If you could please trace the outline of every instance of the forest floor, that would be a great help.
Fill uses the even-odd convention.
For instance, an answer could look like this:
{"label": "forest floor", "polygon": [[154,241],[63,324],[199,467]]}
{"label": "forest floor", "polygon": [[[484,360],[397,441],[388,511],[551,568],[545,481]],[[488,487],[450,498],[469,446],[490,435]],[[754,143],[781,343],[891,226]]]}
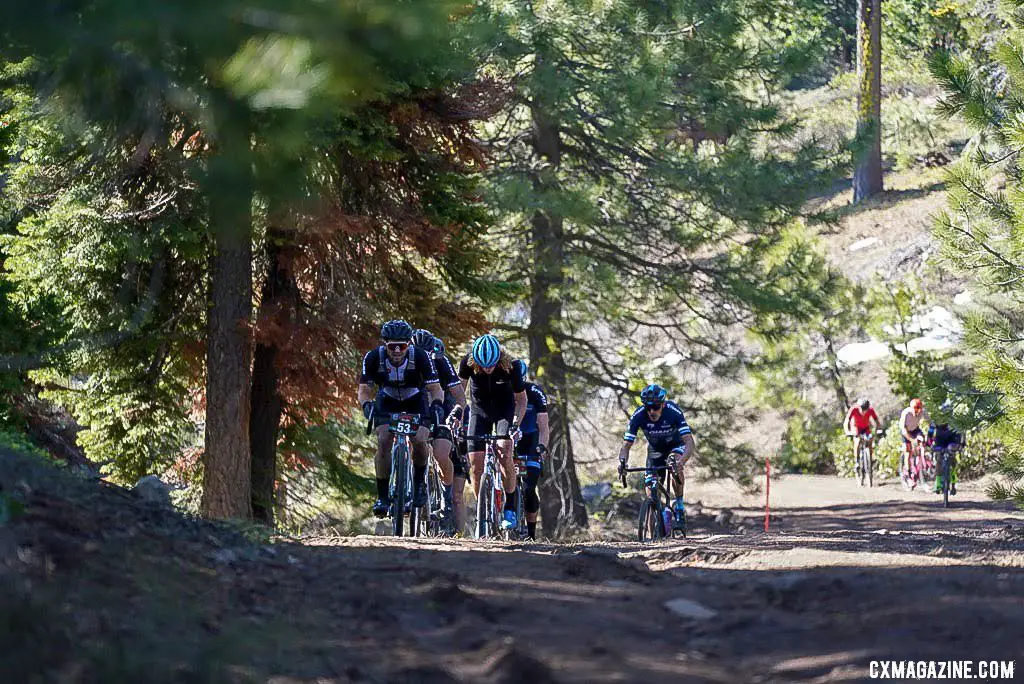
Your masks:
{"label": "forest floor", "polygon": [[[978,485],[965,485],[949,510],[932,493],[903,491],[889,482],[868,491],[833,477],[788,476],[772,483],[774,527],[764,534],[762,501],[722,483],[693,484],[689,491],[704,509],[693,515],[691,539],[644,546],[629,541],[517,544],[359,536],[260,543],[240,530],[181,517],[117,487],[57,474],[35,459],[0,453],[0,497],[8,513],[0,516],[0,671],[15,682],[494,682],[769,681],[836,682],[868,679],[870,660],[1012,659],[1021,655],[1020,636],[1024,630],[1024,515],[985,498]],[[711,520],[725,506],[735,511],[728,525]]]}

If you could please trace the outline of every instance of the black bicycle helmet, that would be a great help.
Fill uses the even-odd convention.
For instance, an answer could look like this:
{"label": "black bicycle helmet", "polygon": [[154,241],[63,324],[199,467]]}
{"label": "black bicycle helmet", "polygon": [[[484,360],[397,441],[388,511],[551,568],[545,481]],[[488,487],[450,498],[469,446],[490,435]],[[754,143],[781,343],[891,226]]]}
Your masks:
{"label": "black bicycle helmet", "polygon": [[409,323],[401,319],[387,321],[381,328],[381,338],[387,341],[411,341],[413,336],[413,328]]}
{"label": "black bicycle helmet", "polygon": [[862,411],[867,411],[870,407],[870,402],[868,398],[864,397],[859,400],[859,406]]}
{"label": "black bicycle helmet", "polygon": [[667,391],[659,385],[655,384],[651,384],[643,389],[640,396],[642,404],[646,406],[664,403],[667,397]]}
{"label": "black bicycle helmet", "polygon": [[433,353],[435,349],[435,338],[430,331],[423,329],[417,329],[412,336],[412,341],[415,346],[424,350],[429,354]]}

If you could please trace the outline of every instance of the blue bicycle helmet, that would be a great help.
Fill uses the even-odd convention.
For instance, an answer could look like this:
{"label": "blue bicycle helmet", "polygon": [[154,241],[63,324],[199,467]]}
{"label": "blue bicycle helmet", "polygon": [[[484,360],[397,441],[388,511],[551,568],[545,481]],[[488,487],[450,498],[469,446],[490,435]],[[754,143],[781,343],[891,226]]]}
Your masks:
{"label": "blue bicycle helmet", "polygon": [[524,360],[518,359],[514,364],[515,368],[519,375],[523,380],[526,380],[528,373],[528,365]]}
{"label": "blue bicycle helmet", "polygon": [[381,338],[387,341],[411,341],[413,334],[413,329],[411,325],[404,320],[398,319],[386,322],[381,329]]}
{"label": "blue bicycle helmet", "polygon": [[425,329],[417,329],[413,334],[412,341],[415,346],[422,349],[428,353],[433,353],[435,346],[435,339],[431,332]]}
{"label": "blue bicycle helmet", "polygon": [[446,348],[443,342],[440,338],[434,337],[435,345],[433,350],[435,354],[442,355],[446,354]]}
{"label": "blue bicycle helmet", "polygon": [[501,356],[501,348],[500,343],[496,337],[490,334],[486,334],[477,338],[474,342],[472,348],[472,357],[476,364],[483,368],[491,368],[497,365]]}
{"label": "blue bicycle helmet", "polygon": [[667,397],[667,393],[665,389],[656,384],[651,384],[643,389],[640,396],[642,404],[647,406],[664,403]]}

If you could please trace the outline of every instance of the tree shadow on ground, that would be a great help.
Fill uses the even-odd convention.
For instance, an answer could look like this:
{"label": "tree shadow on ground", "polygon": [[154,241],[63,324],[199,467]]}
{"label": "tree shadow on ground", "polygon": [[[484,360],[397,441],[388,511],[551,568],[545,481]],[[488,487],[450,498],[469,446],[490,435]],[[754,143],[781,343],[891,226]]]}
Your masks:
{"label": "tree shadow on ground", "polygon": [[[821,212],[821,218],[828,223],[837,222],[843,218],[859,214],[871,210],[881,210],[889,208],[903,202],[921,198],[945,188],[945,182],[937,181],[921,187],[885,191],[876,196],[856,204],[850,203]],[[837,225],[833,228],[820,231],[826,235],[835,234],[840,231]]]}

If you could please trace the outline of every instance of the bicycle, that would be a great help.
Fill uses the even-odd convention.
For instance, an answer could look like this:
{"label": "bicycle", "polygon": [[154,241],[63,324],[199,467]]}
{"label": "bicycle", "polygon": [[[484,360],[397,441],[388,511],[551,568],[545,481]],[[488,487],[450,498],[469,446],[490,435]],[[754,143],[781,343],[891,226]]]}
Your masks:
{"label": "bicycle", "polygon": [[924,441],[915,439],[907,456],[906,470],[901,474],[901,480],[905,489],[909,491],[915,489],[919,483],[926,483],[930,473],[933,479],[935,472],[935,465],[927,456]]}
{"label": "bicycle", "polygon": [[[868,432],[860,436],[857,459],[855,463],[855,476],[858,480],[860,486],[864,486],[866,479],[868,488],[873,486],[873,470],[874,470],[871,446],[875,438],[874,433]],[[885,434],[883,430],[878,432],[879,437]]]}
{"label": "bicycle", "polygon": [[450,536],[450,530],[445,529],[446,520],[451,516],[451,511],[446,511],[440,476],[440,467],[434,457],[432,447],[428,451],[428,462],[426,474],[427,502],[417,516],[417,525],[412,536],[424,536],[433,537]]}
{"label": "bicycle", "polygon": [[[388,429],[394,436],[391,448],[391,472],[389,482],[389,493],[391,500],[390,514],[392,519],[393,536],[400,538],[407,529],[410,536],[420,536],[421,532],[426,532],[430,515],[430,506],[429,477],[427,482],[428,491],[427,504],[419,507],[411,506],[414,499],[413,480],[412,438],[423,424],[423,418],[419,415],[404,413],[382,415],[387,419]],[[371,433],[375,416],[371,416],[367,429],[367,434]],[[408,528],[404,527],[406,513],[410,517]]]}
{"label": "bicycle", "polygon": [[938,457],[938,472],[942,479],[943,484],[942,488],[943,504],[945,508],[949,508],[949,500],[950,490],[952,485],[951,481],[952,471],[956,458],[956,453],[960,447],[958,444],[950,444],[944,448],[939,447],[934,449]]}
{"label": "bicycle", "polygon": [[[477,518],[475,530],[477,539],[496,538],[501,538],[501,527],[505,498],[505,492],[503,482],[498,464],[495,442],[510,440],[508,435],[483,435],[470,438],[485,443],[485,453],[484,470],[482,474],[477,502]],[[515,449],[514,440],[510,448]]]}
{"label": "bicycle", "polygon": [[642,503],[638,516],[638,542],[657,541],[670,536],[677,537],[677,531],[682,538],[686,538],[685,515],[678,526],[674,523],[669,492],[656,472],[667,471],[673,469],[672,465],[637,468],[625,468],[620,471],[620,483],[626,488],[626,472],[645,472],[644,486],[648,496]]}
{"label": "bicycle", "polygon": [[517,523],[515,528],[507,531],[506,536],[509,541],[520,541],[528,539],[528,526],[527,528],[524,494],[526,486],[527,473],[527,457],[516,454],[515,461],[518,497],[517,495],[516,515]]}

